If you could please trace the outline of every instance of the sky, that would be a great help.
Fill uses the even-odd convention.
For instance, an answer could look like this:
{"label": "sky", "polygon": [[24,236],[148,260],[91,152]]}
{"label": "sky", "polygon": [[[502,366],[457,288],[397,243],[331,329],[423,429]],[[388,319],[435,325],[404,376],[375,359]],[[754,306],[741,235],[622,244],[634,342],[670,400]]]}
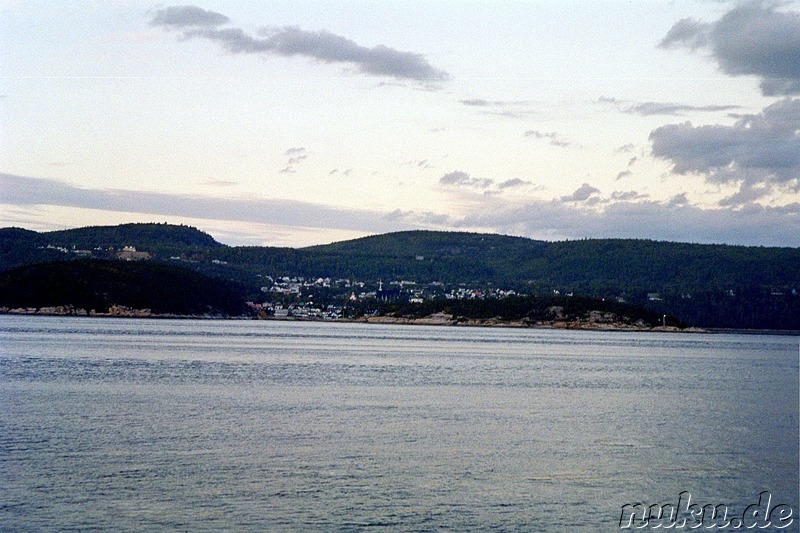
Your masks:
{"label": "sky", "polygon": [[227,244],[299,247],[409,229],[496,233],[541,239],[632,238],[701,243],[800,247],[800,3],[792,1],[647,0],[319,0],[199,1],[189,4],[130,1],[0,1],[0,224],[41,231],[132,222],[165,222],[195,226]]}

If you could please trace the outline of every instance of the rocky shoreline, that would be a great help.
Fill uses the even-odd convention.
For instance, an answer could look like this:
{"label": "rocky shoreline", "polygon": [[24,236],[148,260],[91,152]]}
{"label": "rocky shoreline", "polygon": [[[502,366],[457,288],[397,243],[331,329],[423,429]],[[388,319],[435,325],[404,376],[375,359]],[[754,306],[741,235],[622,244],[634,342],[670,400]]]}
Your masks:
{"label": "rocky shoreline", "polygon": [[213,314],[203,315],[188,315],[164,313],[155,313],[148,309],[137,309],[116,305],[109,308],[108,312],[98,312],[94,310],[87,310],[70,306],[57,306],[37,308],[10,308],[0,307],[0,315],[58,316],[129,318],[188,319],[220,319],[235,318],[222,315]]}
{"label": "rocky shoreline", "polygon": [[380,324],[399,324],[422,325],[480,327],[500,327],[523,328],[558,329],[606,331],[651,331],[704,333],[708,330],[695,327],[683,328],[672,326],[652,326],[642,323],[636,323],[632,324],[608,318],[598,319],[591,314],[587,319],[542,321],[508,320],[497,318],[473,318],[457,317],[444,313],[438,313],[421,318],[383,316],[366,317],[350,321]]}

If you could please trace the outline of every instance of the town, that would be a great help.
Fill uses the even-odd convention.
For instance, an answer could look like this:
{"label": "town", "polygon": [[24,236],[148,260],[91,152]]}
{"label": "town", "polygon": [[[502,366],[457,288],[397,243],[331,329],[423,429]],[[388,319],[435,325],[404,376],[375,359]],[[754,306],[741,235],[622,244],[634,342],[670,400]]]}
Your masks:
{"label": "town", "polygon": [[264,285],[260,288],[264,296],[262,302],[248,301],[247,305],[262,317],[287,318],[320,318],[333,320],[357,315],[374,316],[380,313],[382,304],[401,302],[415,304],[436,300],[470,300],[501,299],[513,296],[526,296],[514,290],[488,287],[473,288],[462,284],[456,287],[449,286],[442,282],[419,283],[415,281],[404,280],[368,282],[346,279],[291,277],[285,276],[281,277],[263,276]]}

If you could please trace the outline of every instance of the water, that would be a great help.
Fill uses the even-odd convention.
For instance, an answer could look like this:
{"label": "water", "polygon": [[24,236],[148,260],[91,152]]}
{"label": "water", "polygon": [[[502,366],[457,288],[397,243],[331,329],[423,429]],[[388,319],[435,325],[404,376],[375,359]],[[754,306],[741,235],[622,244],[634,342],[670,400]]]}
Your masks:
{"label": "water", "polygon": [[143,320],[0,316],[0,530],[358,530],[364,528],[411,531],[446,530],[608,531],[617,529],[623,504],[677,504],[679,492],[690,491],[694,502],[727,505],[740,514],[763,490],[798,513],[798,337],[662,334],[284,322]]}

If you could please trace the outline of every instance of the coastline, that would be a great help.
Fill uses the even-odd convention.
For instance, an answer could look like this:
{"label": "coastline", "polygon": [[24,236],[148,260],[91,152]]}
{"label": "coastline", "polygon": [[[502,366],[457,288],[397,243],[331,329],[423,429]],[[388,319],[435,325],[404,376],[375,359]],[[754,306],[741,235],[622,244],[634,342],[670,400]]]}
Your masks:
{"label": "coastline", "polygon": [[302,322],[356,323],[464,327],[491,327],[537,329],[564,329],[575,330],[608,331],[707,333],[711,331],[704,328],[690,327],[682,329],[674,326],[658,326],[652,327],[641,324],[631,324],[613,321],[599,321],[590,319],[570,321],[560,320],[531,322],[519,320],[506,320],[498,318],[476,318],[456,317],[443,313],[437,313],[424,317],[414,318],[406,317],[378,316],[331,319],[311,317],[269,317],[261,318],[253,316],[227,316],[216,314],[190,315],[163,313],[154,313],[148,309],[133,309],[121,306],[114,306],[107,312],[103,313],[75,308],[71,306],[56,306],[40,308],[0,308],[0,315],[27,316],[71,316],[91,318],[134,318],[167,319],[224,320],[257,320]]}
{"label": "coastline", "polygon": [[597,321],[590,318],[571,321],[560,320],[531,322],[519,320],[507,320],[496,318],[477,318],[455,317],[442,312],[419,318],[384,316],[376,316],[332,319],[311,317],[283,317],[229,316],[218,314],[188,314],[154,313],[148,309],[133,309],[121,306],[114,306],[107,312],[103,313],[75,308],[71,306],[56,306],[40,308],[0,308],[0,315],[23,316],[70,316],[90,318],[132,318],[155,319],[196,320],[258,320],[292,322],[362,323],[367,324],[436,326],[461,327],[482,327],[571,330],[614,332],[648,332],[726,334],[767,335],[800,336],[800,330],[715,328],[691,327],[681,328],[674,326],[652,326],[626,323],[617,321]]}

